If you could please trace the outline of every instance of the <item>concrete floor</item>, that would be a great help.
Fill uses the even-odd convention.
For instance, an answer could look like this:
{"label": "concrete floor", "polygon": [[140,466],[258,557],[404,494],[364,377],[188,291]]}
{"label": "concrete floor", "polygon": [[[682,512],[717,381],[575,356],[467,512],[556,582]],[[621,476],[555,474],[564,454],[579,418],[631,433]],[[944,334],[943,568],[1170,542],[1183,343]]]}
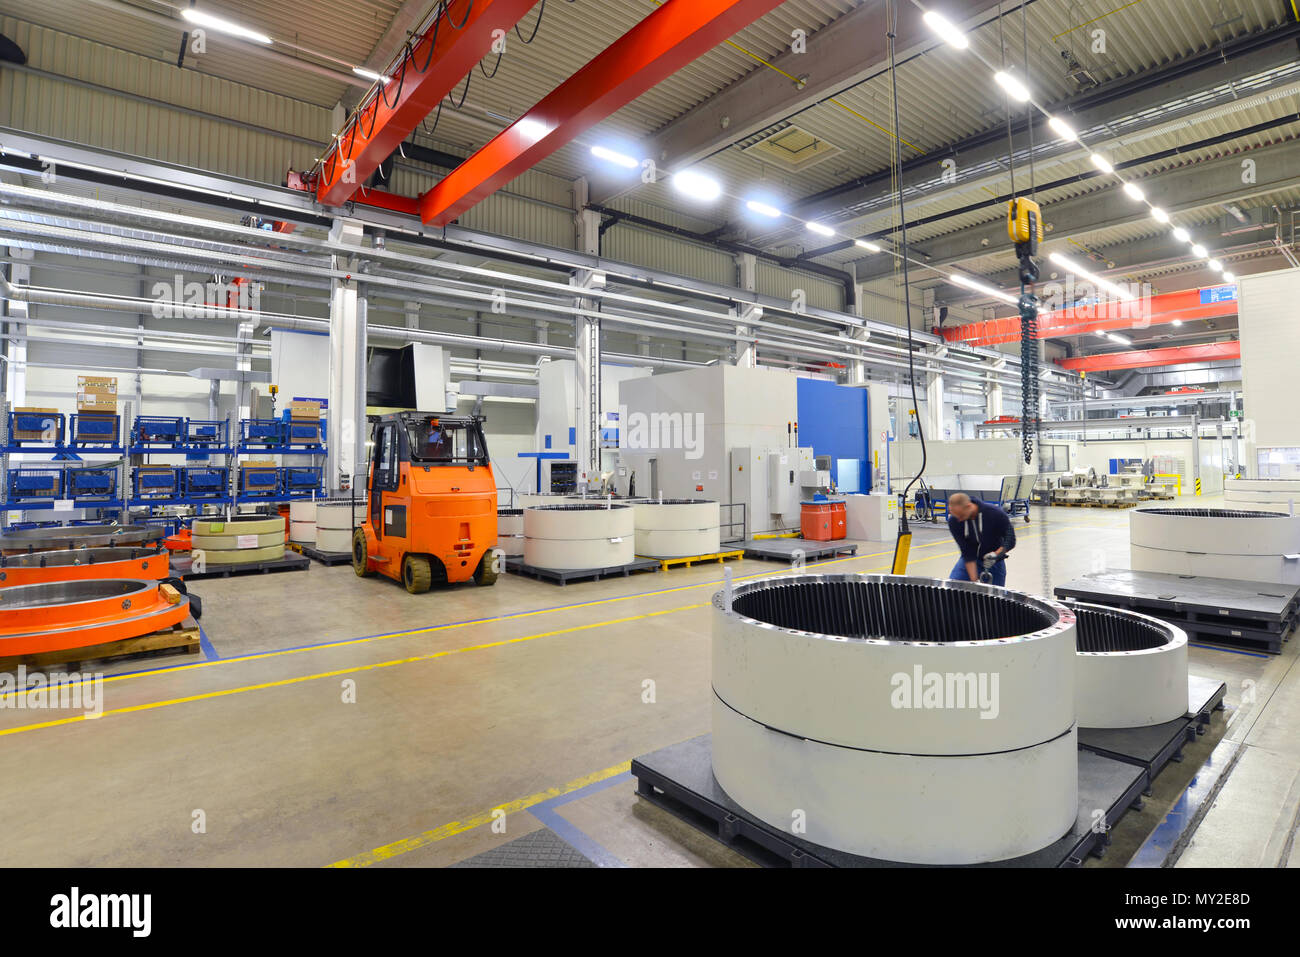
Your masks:
{"label": "concrete floor", "polygon": [[[74,712],[0,710],[0,801],[7,809],[2,865],[446,865],[547,827],[600,864],[745,867],[743,859],[637,798],[626,768],[631,758],[709,731],[709,600],[722,576],[717,564],[562,587],[507,574],[490,590],[467,586],[413,597],[385,578],[357,580],[349,566],[194,583],[204,599],[204,631],[216,660],[156,659],[105,668],[103,717],[89,720]],[[1294,837],[1300,797],[1300,746],[1289,732],[1300,716],[1300,680],[1294,641],[1279,658],[1193,647],[1191,672],[1228,682],[1228,713],[1160,779],[1144,812],[1127,814],[1102,865],[1124,864],[1168,814],[1205,818],[1190,839],[1167,824],[1161,832],[1186,864],[1297,864]],[[1127,566],[1127,511],[1052,508],[1018,529],[1021,544],[1010,564],[1010,587],[1042,592],[1044,540],[1052,579],[1059,583],[1091,570]],[[945,578],[957,555],[945,529],[918,528],[909,571]],[[833,571],[887,572],[893,543],[864,543],[859,556],[819,565]],[[738,578],[783,573],[779,565],[750,560],[731,564]]]}

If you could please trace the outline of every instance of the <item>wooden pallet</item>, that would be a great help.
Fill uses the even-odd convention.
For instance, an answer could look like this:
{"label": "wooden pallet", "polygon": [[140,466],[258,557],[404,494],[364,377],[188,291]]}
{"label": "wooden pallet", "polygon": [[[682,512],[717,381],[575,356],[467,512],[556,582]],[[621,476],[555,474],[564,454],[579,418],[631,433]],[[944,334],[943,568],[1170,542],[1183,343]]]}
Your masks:
{"label": "wooden pallet", "polygon": [[192,617],[187,617],[183,622],[168,629],[139,637],[96,645],[45,652],[29,655],[0,658],[0,672],[9,672],[21,664],[30,668],[149,655],[161,652],[196,653],[200,652],[200,627]]}
{"label": "wooden pallet", "polygon": [[702,555],[661,559],[653,559],[660,562],[661,569],[666,571],[668,568],[680,565],[690,567],[694,564],[712,562],[721,563],[728,559],[743,559],[744,549],[728,551]]}

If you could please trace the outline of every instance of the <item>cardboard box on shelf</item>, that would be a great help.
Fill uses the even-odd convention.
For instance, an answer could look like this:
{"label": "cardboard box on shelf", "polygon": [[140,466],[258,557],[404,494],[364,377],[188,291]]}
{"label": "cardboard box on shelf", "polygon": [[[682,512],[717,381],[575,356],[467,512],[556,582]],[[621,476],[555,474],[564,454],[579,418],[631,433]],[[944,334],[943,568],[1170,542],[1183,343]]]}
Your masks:
{"label": "cardboard box on shelf", "polygon": [[117,412],[117,400],[115,396],[96,393],[79,393],[77,397],[77,411],[83,413],[103,413],[112,414]]}
{"label": "cardboard box on shelf", "polygon": [[92,376],[84,375],[77,378],[77,386],[79,391],[88,392],[96,392],[117,395],[117,377]]}
{"label": "cardboard box on shelf", "polygon": [[[58,409],[39,407],[17,407],[13,410],[15,414],[13,434],[12,438],[20,440],[34,440],[44,438],[48,420],[52,427],[57,427]],[[32,416],[50,416],[49,420],[42,418],[40,427],[33,429],[26,429],[19,427],[23,421]]]}
{"label": "cardboard box on shelf", "polygon": [[318,402],[294,401],[289,404],[290,416],[291,420],[318,420],[320,417],[320,406]]}

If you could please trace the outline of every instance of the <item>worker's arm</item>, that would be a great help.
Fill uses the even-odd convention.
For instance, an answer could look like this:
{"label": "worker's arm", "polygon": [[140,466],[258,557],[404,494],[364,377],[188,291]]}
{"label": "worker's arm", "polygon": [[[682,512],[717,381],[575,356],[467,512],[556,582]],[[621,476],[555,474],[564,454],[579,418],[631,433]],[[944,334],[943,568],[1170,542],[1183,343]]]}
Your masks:
{"label": "worker's arm", "polygon": [[976,561],[969,560],[964,563],[969,577],[972,582],[979,582],[979,574]]}
{"label": "worker's arm", "polygon": [[958,531],[964,524],[950,517],[948,523],[949,531],[958,547],[970,580],[977,582],[979,578],[979,572],[977,568],[979,557],[979,541],[973,543]]}
{"label": "worker's arm", "polygon": [[985,562],[1001,560],[1016,546],[1016,536],[1013,524],[1008,517],[1004,519],[1006,523],[1004,532],[998,548],[984,556]]}

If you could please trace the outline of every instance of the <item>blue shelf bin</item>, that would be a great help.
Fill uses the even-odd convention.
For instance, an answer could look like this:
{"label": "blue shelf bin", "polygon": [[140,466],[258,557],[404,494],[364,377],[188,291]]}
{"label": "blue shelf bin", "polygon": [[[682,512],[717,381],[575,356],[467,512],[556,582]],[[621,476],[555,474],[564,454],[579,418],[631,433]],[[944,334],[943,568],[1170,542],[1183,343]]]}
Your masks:
{"label": "blue shelf bin", "polygon": [[303,466],[287,466],[280,469],[281,488],[286,495],[294,497],[308,497],[314,493],[319,493],[322,486],[323,471],[322,467]]}
{"label": "blue shelf bin", "polygon": [[182,444],[185,440],[186,430],[185,418],[181,417],[147,416],[138,416],[133,422],[131,443],[136,446],[174,446]]}
{"label": "blue shelf bin", "polygon": [[11,411],[9,415],[8,430],[10,447],[39,446],[50,447],[63,445],[66,434],[66,423],[64,414],[43,412],[23,412]]}
{"label": "blue shelf bin", "polygon": [[42,466],[18,466],[8,470],[8,503],[50,502],[63,497],[64,481],[64,470],[58,467]]}
{"label": "blue shelf bin", "polygon": [[72,447],[83,448],[98,446],[113,448],[119,445],[121,419],[117,414],[94,413],[77,413],[69,416],[70,439],[69,443]]}
{"label": "blue shelf bin", "polygon": [[280,476],[280,469],[276,467],[241,468],[239,479],[239,492],[242,497],[273,499],[279,497],[281,491]]}
{"label": "blue shelf bin", "polygon": [[241,419],[241,444],[246,447],[254,447],[268,449],[282,447],[285,443],[285,434],[284,423],[276,419]]}
{"label": "blue shelf bin", "polygon": [[316,448],[321,446],[323,442],[323,421],[296,421],[290,420],[283,423],[285,431],[285,445],[311,447]]}
{"label": "blue shelf bin", "polygon": [[133,496],[135,500],[170,499],[177,497],[180,492],[180,476],[177,469],[166,467],[139,466],[133,470]]}
{"label": "blue shelf bin", "polygon": [[221,500],[227,498],[228,476],[228,468],[223,466],[189,466],[182,469],[184,494],[188,499],[205,500]]}
{"label": "blue shelf bin", "polygon": [[210,420],[186,419],[185,442],[188,446],[198,449],[209,448],[223,448],[229,446],[229,423],[224,420]]}
{"label": "blue shelf bin", "polygon": [[116,497],[118,482],[118,466],[82,468],[70,468],[66,471],[65,480],[66,496],[77,502],[104,501],[112,501]]}
{"label": "blue shelf bin", "polygon": [[46,528],[59,527],[61,523],[52,521],[47,521],[43,522],[26,522],[14,523],[8,527],[12,530],[29,530]]}

